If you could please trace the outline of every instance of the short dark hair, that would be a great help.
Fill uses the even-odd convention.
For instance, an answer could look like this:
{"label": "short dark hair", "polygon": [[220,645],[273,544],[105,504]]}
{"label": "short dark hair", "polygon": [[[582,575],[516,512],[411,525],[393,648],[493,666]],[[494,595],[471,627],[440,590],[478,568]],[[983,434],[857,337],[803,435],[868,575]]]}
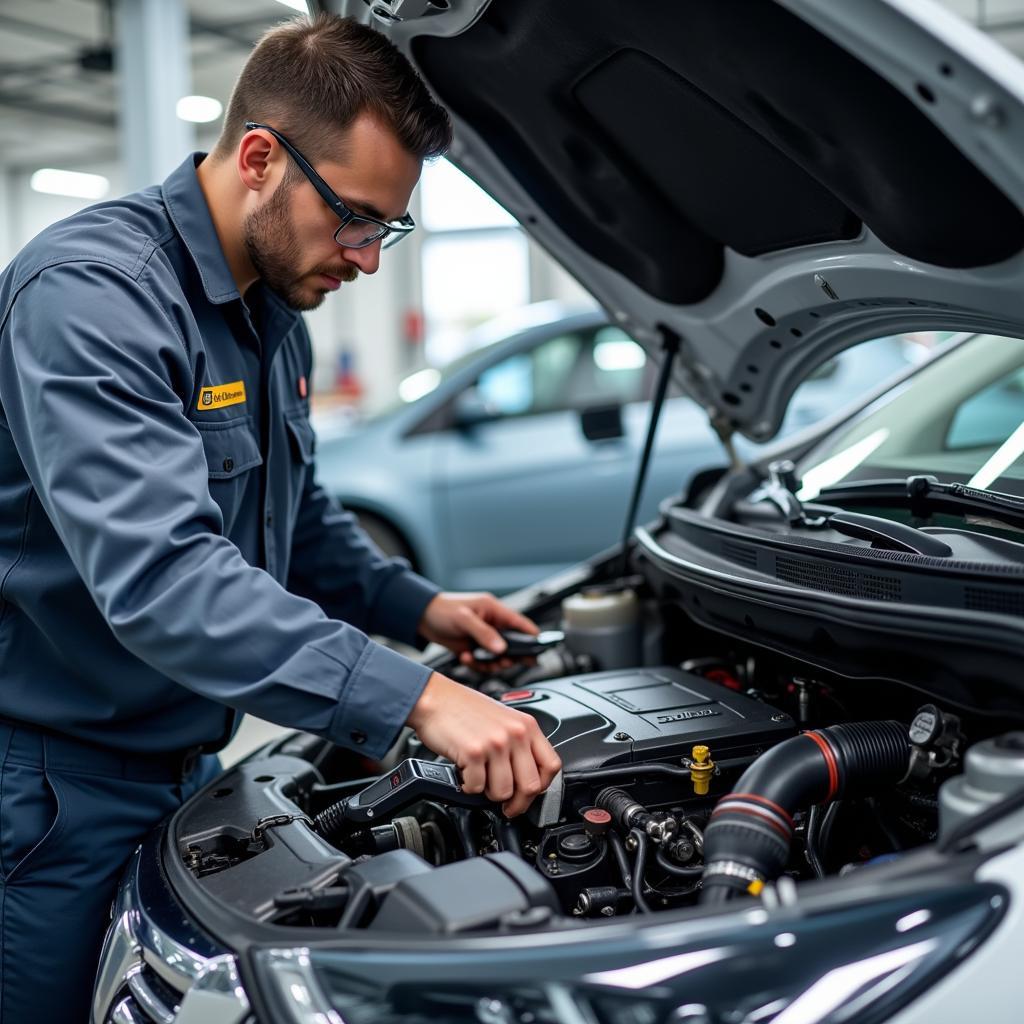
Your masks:
{"label": "short dark hair", "polygon": [[219,138],[211,156],[216,160],[228,158],[245,132],[245,122],[250,120],[269,124],[279,130],[311,161],[339,156],[339,139],[358,116],[367,113],[391,129],[406,150],[421,160],[442,156],[451,144],[452,126],[447,112],[432,96],[406,57],[382,34],[350,18],[321,13],[313,17],[299,16],[269,29],[258,41],[236,81]]}

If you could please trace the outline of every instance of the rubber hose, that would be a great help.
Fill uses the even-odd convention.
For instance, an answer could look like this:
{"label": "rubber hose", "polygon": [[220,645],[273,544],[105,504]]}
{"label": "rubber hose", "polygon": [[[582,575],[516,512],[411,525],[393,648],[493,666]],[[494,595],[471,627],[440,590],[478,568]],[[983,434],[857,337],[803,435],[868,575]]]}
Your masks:
{"label": "rubber hose", "polygon": [[566,785],[578,783],[594,782],[613,779],[636,778],[647,776],[660,776],[690,781],[690,769],[657,762],[647,764],[628,764],[596,769],[582,769],[564,773],[564,781]]}
{"label": "rubber hose", "polygon": [[625,830],[632,828],[635,823],[633,819],[637,812],[643,813],[645,809],[631,796],[623,790],[613,787],[606,787],[599,792],[594,800],[596,806],[610,813],[614,820]]}
{"label": "rubber hose", "polygon": [[650,913],[651,909],[643,895],[644,873],[646,865],[648,837],[642,830],[633,828],[630,832],[636,843],[636,854],[633,867],[632,882],[632,896],[637,910],[642,913]]}
{"label": "rubber hose", "polygon": [[331,838],[336,832],[340,831],[346,821],[345,812],[346,801],[343,800],[330,805],[314,817],[314,828],[317,833],[327,839]]}
{"label": "rubber hose", "polygon": [[632,872],[621,840],[617,833],[610,831],[607,835],[607,841],[615,859],[621,875],[625,889],[631,889]]}
{"label": "rubber hose", "polygon": [[703,873],[703,867],[694,865],[677,865],[669,859],[662,849],[658,848],[655,855],[655,859],[659,867],[669,874],[680,878],[695,879],[700,877]]}
{"label": "rubber hose", "polygon": [[783,742],[761,756],[743,773],[734,790],[719,801],[705,831],[703,902],[719,902],[750,887],[778,877],[788,860],[794,825],[793,812],[808,805],[873,792],[901,781],[908,768],[911,748],[906,727],[894,721],[843,724],[801,734]]}

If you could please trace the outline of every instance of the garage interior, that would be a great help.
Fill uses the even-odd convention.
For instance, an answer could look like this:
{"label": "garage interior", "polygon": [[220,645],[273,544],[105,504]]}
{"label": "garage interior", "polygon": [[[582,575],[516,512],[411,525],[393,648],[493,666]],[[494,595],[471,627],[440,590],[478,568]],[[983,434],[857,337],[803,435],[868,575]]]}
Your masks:
{"label": "garage interior", "polygon": [[[163,179],[189,151],[209,149],[215,139],[231,85],[252,45],[268,27],[308,8],[302,0],[4,0],[0,5],[0,269],[41,229],[105,196],[112,197]],[[589,301],[580,286],[536,245],[514,219],[449,163],[428,166],[410,210],[423,229],[386,257],[379,272],[307,316],[315,346],[314,409],[322,423],[357,421],[406,397],[399,389],[419,372],[436,368],[466,354],[469,330],[492,317],[546,299],[574,305]],[[985,31],[1018,56],[1024,56],[1024,3],[1019,0],[943,0],[944,5]],[[224,756],[228,764],[273,735],[273,728],[248,722]],[[310,0],[311,9],[364,10],[363,4]],[[597,82],[594,103],[606,101]]]}

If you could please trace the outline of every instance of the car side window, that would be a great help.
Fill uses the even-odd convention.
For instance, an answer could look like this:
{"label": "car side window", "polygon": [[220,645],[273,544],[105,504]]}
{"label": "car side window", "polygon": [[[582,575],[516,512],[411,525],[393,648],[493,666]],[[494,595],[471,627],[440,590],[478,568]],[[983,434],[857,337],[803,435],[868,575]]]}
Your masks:
{"label": "car side window", "polygon": [[1024,417],[1024,368],[1018,368],[997,380],[959,405],[952,418],[943,448],[948,451],[981,448],[993,448],[1002,444],[1020,425]]}
{"label": "car side window", "polygon": [[590,406],[636,402],[648,397],[645,393],[647,358],[645,352],[632,338],[619,328],[611,325],[599,329],[594,333],[586,350],[577,365],[570,387],[569,402],[575,408],[582,409]]}
{"label": "car side window", "polygon": [[621,404],[645,399],[645,384],[648,367],[647,358],[641,347],[619,328],[609,325],[593,331],[570,333],[545,340],[530,351],[512,356],[483,372],[477,382],[478,395],[488,409],[498,416],[516,416],[582,409],[598,405]]}
{"label": "car side window", "polygon": [[477,380],[477,389],[480,399],[493,414],[499,416],[515,416],[558,411],[569,407],[570,382],[576,365],[587,342],[586,336],[578,333],[569,333],[548,339],[529,351],[512,356],[485,370]]}

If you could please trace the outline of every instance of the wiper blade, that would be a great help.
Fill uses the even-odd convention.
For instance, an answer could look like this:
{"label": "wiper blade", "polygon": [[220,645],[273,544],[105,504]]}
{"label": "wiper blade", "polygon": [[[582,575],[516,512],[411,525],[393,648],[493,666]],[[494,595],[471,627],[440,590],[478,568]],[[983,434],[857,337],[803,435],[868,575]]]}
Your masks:
{"label": "wiper blade", "polygon": [[936,512],[950,512],[963,515],[986,513],[1014,525],[1024,526],[1024,499],[1008,494],[972,487],[959,483],[942,483],[932,475],[919,475],[903,478],[853,481],[822,487],[818,498],[836,504],[870,504],[879,500],[908,505],[912,515],[925,519]]}

